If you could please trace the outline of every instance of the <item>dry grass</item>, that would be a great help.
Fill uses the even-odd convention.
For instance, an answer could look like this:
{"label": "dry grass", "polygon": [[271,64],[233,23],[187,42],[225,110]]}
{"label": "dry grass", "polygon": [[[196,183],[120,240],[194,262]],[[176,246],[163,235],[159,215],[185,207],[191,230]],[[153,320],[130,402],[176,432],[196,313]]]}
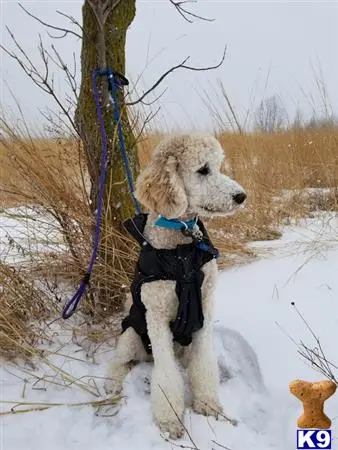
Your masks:
{"label": "dry grass", "polygon": [[[0,267],[0,330],[0,345],[4,356],[11,357],[20,353],[23,341],[34,346],[40,334],[30,326],[32,322],[52,313],[44,292],[37,288],[34,279],[64,281],[76,283],[84,272],[90,255],[91,233],[93,225],[88,200],[88,180],[81,146],[73,141],[32,140],[21,138],[7,130],[8,138],[0,143],[0,209],[26,204],[32,206],[32,213],[38,205],[42,214],[49,215],[53,220],[52,230],[61,234],[69,251],[48,251],[48,238],[44,241],[47,251],[42,255],[36,255],[30,251],[22,270],[26,270],[29,262],[30,272],[18,272],[3,262]],[[304,188],[336,188],[338,184],[338,131],[334,127],[309,131],[297,130],[273,135],[222,133],[218,136],[230,161],[232,176],[244,186],[248,193],[248,203],[245,210],[232,218],[212,220],[209,225],[213,239],[223,255],[221,266],[227,266],[254,257],[253,253],[246,245],[249,240],[274,239],[279,236],[279,224],[307,215],[315,209],[337,209],[337,190],[312,190],[304,194]],[[114,250],[114,261],[99,260],[95,268],[94,284],[107,286],[114,303],[114,296],[127,286],[132,272],[137,250],[134,243],[114,230],[109,230],[120,243],[119,250]],[[143,138],[139,146],[139,157],[141,166],[146,165],[155,146],[163,137],[160,133]],[[89,296],[84,309],[93,316],[99,310],[91,308],[93,299]],[[100,309],[112,313],[111,305],[103,304]],[[61,306],[53,303],[53,311]],[[27,238],[34,239],[30,235],[27,227]]]}
{"label": "dry grass", "polygon": [[[88,186],[88,180],[85,174],[83,152],[78,142],[67,140],[54,141],[45,139],[36,139],[32,140],[21,138],[11,133],[8,128],[8,139],[0,141],[0,206],[13,206],[23,204],[40,204],[44,202],[49,205],[56,201],[62,201],[70,203],[69,198],[80,197],[84,190],[84,186]],[[48,190],[44,189],[48,184]]]}
{"label": "dry grass", "polygon": [[[31,348],[40,336],[38,330],[31,326],[32,322],[49,314],[49,303],[53,303],[53,311],[59,314],[66,297],[59,294],[65,284],[70,282],[74,290],[86,271],[91,252],[92,232],[94,221],[91,214],[88,197],[88,176],[86,172],[82,150],[78,142],[72,141],[51,141],[40,139],[26,139],[16,134],[8,127],[5,131],[8,137],[0,143],[1,172],[0,177],[0,209],[8,211],[8,207],[25,205],[25,210],[18,213],[14,210],[14,218],[22,223],[20,242],[16,242],[16,237],[6,236],[5,251],[1,253],[0,287],[3,286],[0,296],[1,317],[0,322],[1,332],[0,343],[3,354],[10,358],[13,354],[27,356],[26,348]],[[100,255],[113,254],[113,260],[105,261],[103,257],[99,257],[92,276],[92,286],[105,286],[106,299],[95,302],[94,309],[95,290],[90,290],[83,302],[83,309],[94,322],[117,311],[117,299],[128,284],[136,255],[136,244],[113,228],[106,231],[119,242],[118,249],[101,248]],[[21,263],[13,266],[5,253],[12,247],[21,255]],[[45,295],[34,285],[34,279],[43,284]],[[26,272],[22,277],[18,270]],[[37,247],[42,248],[42,252],[37,252]],[[58,301],[50,302],[48,297]],[[28,347],[21,345],[24,340]]]}
{"label": "dry grass", "polygon": [[27,273],[21,272],[16,268],[0,262],[0,349],[0,358],[5,357],[8,359],[12,359],[18,356],[29,356],[27,349],[35,346],[39,337],[39,333],[33,322],[42,320],[48,316],[51,312],[51,303],[43,292],[35,286],[33,280],[27,279]]}
{"label": "dry grass", "polygon": [[[273,135],[222,133],[218,136],[225,150],[232,169],[232,176],[246,188],[249,194],[248,202],[245,211],[231,218],[211,221],[214,237],[224,253],[247,255],[248,251],[243,244],[251,240],[278,238],[278,229],[281,222],[294,218],[303,217],[316,208],[336,210],[337,204],[337,192],[315,190],[306,197],[302,189],[307,188],[332,188],[338,186],[338,130],[334,128],[311,130],[297,130]],[[83,264],[90,251],[87,244],[92,224],[90,217],[88,202],[88,179],[81,149],[78,144],[71,141],[55,142],[44,140],[24,141],[13,137],[12,142],[0,145],[0,205],[4,207],[27,203],[44,205],[48,209],[59,210],[59,222],[67,222],[67,216],[82,225],[84,238],[79,240],[76,229],[72,230],[68,224],[67,237],[78,268],[74,271],[84,270]],[[139,157],[142,168],[149,161],[153,149],[162,138],[162,133],[144,137],[139,146]],[[284,190],[292,190],[293,195],[284,195],[277,201]],[[119,279],[122,285],[128,278],[126,273]],[[62,224],[67,228],[67,223]]]}
{"label": "dry grass", "polygon": [[[336,187],[338,182],[338,130],[331,129],[324,132],[314,131],[310,133],[302,130],[272,135],[256,134],[242,135],[221,134],[220,139],[228,155],[235,179],[239,181],[248,191],[248,205],[243,213],[225,221],[216,221],[217,227],[224,227],[232,234],[246,240],[268,239],[275,238],[280,224],[285,219],[304,217],[312,209],[322,205],[310,204],[299,197],[297,189],[320,187]],[[275,200],[286,190],[291,190],[290,194],[279,201]]]}
{"label": "dry grass", "polygon": [[[307,131],[301,129],[272,135],[252,133],[220,133],[218,137],[228,157],[232,171],[230,175],[245,187],[248,193],[248,202],[244,211],[228,219],[216,219],[209,223],[215,242],[226,257],[222,261],[223,265],[234,264],[230,254],[246,258],[252,256],[252,252],[245,245],[248,241],[274,239],[280,237],[279,228],[281,224],[307,215],[316,209],[327,210],[336,210],[338,203],[337,190],[332,189],[338,187],[338,129],[330,128]],[[140,150],[140,159],[144,165],[151,157],[152,150],[159,140],[159,134],[144,141]],[[304,196],[304,188],[332,188],[327,190],[315,189]]]}

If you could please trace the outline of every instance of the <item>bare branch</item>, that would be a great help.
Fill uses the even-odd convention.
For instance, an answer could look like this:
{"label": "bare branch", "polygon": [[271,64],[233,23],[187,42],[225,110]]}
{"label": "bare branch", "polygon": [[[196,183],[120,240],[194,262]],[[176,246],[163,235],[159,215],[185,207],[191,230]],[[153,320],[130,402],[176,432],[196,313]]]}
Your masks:
{"label": "bare branch", "polygon": [[132,106],[142,102],[144,98],[148,95],[159,86],[164,79],[170,74],[176,70],[180,68],[183,68],[186,62],[188,61],[189,57],[186,58],[186,59],[182,61],[183,62],[173,67],[168,70],[156,81],[154,85],[143,94],[138,100],[131,102],[126,103],[127,106]]}
{"label": "bare branch", "polygon": [[81,24],[72,16],[68,15],[61,11],[58,11],[57,9],[56,13],[60,15],[65,17],[70,20],[70,22],[79,27],[81,31],[82,32],[83,32],[83,28]]}
{"label": "bare branch", "polygon": [[82,36],[74,31],[69,29],[55,26],[43,21],[43,20],[36,16],[26,9],[23,5],[19,3],[20,8],[28,15],[37,21],[41,24],[51,29],[64,33],[64,36],[57,37],[59,38],[64,37],[69,34],[73,35],[78,38],[82,40]]}
{"label": "bare branch", "polygon": [[[34,83],[42,90],[47,93],[48,93],[48,89],[45,88],[41,82],[42,78],[40,75],[38,75],[32,62],[28,60],[28,63],[26,63],[15,54],[6,49],[5,47],[0,44],[0,47],[4,52],[18,63],[28,77],[31,78]],[[20,51],[22,50],[20,46],[18,44],[18,48]],[[24,56],[27,57],[27,56],[24,52]]]}
{"label": "bare branch", "polygon": [[155,118],[161,109],[161,107],[158,107],[156,111],[148,114],[145,119],[143,124],[139,133],[139,136],[141,136],[145,128],[148,124],[149,123]]}
{"label": "bare branch", "polygon": [[[32,62],[28,57],[26,53],[16,39],[13,33],[9,27],[7,26],[6,25],[6,29],[9,34],[15,45],[18,49],[31,68],[36,71],[36,67],[34,66]],[[11,56],[15,55],[13,54],[12,54],[8,51],[1,45],[2,48]]]}
{"label": "bare branch", "polygon": [[[141,127],[138,133],[131,146],[131,148],[132,148],[138,144],[143,133],[146,127],[156,116],[159,112],[161,108],[162,107],[158,107],[156,111],[154,112],[149,113],[145,118]],[[139,121],[140,120],[138,116],[137,116],[135,120],[135,125],[131,125],[133,126],[131,127],[133,131],[136,129],[136,125]]]}
{"label": "bare branch", "polygon": [[47,31],[48,36],[53,39],[62,39],[67,36],[67,32],[65,31],[63,35],[59,36],[55,36],[50,33],[51,32]]}
{"label": "bare branch", "polygon": [[193,23],[193,19],[196,19],[205,21],[210,22],[212,22],[216,19],[213,19],[207,18],[197,14],[193,13],[185,8],[183,5],[190,3],[197,3],[197,0],[185,0],[181,1],[173,0],[169,0],[171,4],[175,7],[178,12],[184,19],[185,20],[190,23]]}
{"label": "bare branch", "polygon": [[142,101],[141,100],[142,105],[149,106],[151,106],[157,102],[165,93],[168,89],[169,88],[165,88],[154,100],[148,102]]}
{"label": "bare branch", "polygon": [[[77,135],[80,135],[72,116],[70,112],[71,108],[64,105],[63,103],[54,90],[54,81],[53,74],[49,75],[49,70],[48,53],[44,47],[40,36],[39,50],[42,61],[44,65],[44,73],[40,72],[30,59],[25,51],[21,46],[9,28],[7,26],[7,29],[14,44],[22,56],[21,58],[16,54],[8,50],[0,44],[0,48],[4,50],[6,54],[16,61],[20,66],[29,78],[31,78],[35,85],[48,94],[53,98],[63,113],[67,118]],[[68,77],[69,72],[65,71]],[[58,57],[57,52],[56,55]]]}
{"label": "bare branch", "polygon": [[42,81],[44,84],[48,81],[49,75],[49,71],[48,56],[43,45],[42,39],[40,33],[39,35],[39,47],[38,47],[42,61],[43,61],[45,70],[45,74]]}
{"label": "bare branch", "polygon": [[76,77],[76,62],[75,53],[73,53],[74,68],[74,72],[72,73],[71,73],[68,67],[63,60],[61,56],[56,49],[54,45],[51,46],[51,47],[55,55],[56,55],[57,61],[53,60],[54,63],[65,72],[68,81],[75,98],[76,102],[78,99],[78,87]]}
{"label": "bare branch", "polygon": [[62,115],[54,111],[49,108],[46,108],[46,111],[39,109],[40,114],[45,118],[47,123],[46,128],[49,133],[55,133],[64,135],[67,134],[75,139],[79,137],[74,130],[74,129],[66,118],[62,117]]}
{"label": "bare branch", "polygon": [[185,58],[181,63],[173,67],[168,70],[156,81],[154,85],[143,94],[138,100],[131,102],[126,103],[127,106],[132,106],[137,104],[143,102],[144,98],[157,88],[166,77],[173,72],[178,69],[182,69],[194,71],[207,71],[216,69],[220,67],[223,63],[225,59],[227,46],[226,45],[221,59],[219,63],[213,66],[205,67],[198,68],[186,65],[186,63],[190,57]]}

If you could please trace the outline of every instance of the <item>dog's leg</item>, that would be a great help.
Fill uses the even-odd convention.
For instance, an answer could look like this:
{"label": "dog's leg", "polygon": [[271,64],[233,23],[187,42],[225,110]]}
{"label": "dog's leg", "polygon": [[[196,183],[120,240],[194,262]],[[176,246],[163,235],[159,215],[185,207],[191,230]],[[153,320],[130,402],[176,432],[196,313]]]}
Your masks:
{"label": "dog's leg", "polygon": [[212,289],[216,281],[215,267],[210,266],[210,271],[207,270],[208,277],[206,277],[203,287],[203,302],[204,324],[203,328],[194,334],[191,346],[190,360],[188,367],[188,375],[193,397],[193,408],[195,412],[205,415],[217,417],[222,411],[222,407],[218,399],[217,391],[219,382],[219,378],[217,360],[213,348],[212,304]]}
{"label": "dog's leg", "polygon": [[217,389],[218,385],[218,372],[217,361],[213,352],[212,337],[212,322],[204,323],[204,327],[194,335],[193,339],[188,371],[190,385],[193,397],[193,407],[194,411],[200,414],[217,417],[222,411],[222,407],[218,399]]}
{"label": "dog's leg", "polygon": [[118,343],[116,349],[116,355],[114,360],[110,364],[108,369],[107,378],[104,387],[107,393],[115,395],[119,394],[122,390],[123,382],[131,367],[133,361],[138,361],[145,360],[147,356],[140,338],[134,330],[134,329],[130,327],[119,337]]}
{"label": "dog's leg", "polygon": [[160,281],[145,284],[142,289],[142,300],[147,309],[146,318],[149,337],[151,342],[154,361],[154,366],[151,383],[151,394],[154,417],[158,425],[162,432],[168,432],[171,438],[179,438],[184,432],[183,422],[184,404],[184,387],[182,378],[174,355],[173,338],[169,324],[174,312],[177,307],[177,302],[172,282],[164,281]]}

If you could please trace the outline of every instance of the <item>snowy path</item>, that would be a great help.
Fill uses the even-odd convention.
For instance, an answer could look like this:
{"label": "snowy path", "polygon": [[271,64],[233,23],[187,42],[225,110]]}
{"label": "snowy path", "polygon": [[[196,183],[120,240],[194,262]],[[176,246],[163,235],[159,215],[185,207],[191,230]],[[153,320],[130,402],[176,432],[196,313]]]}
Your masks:
{"label": "snowy path", "polygon": [[[197,447],[202,450],[228,448],[232,450],[295,450],[296,419],[301,411],[299,402],[288,393],[288,383],[295,377],[311,381],[323,379],[300,358],[295,347],[286,334],[313,347],[315,342],[289,302],[294,301],[318,336],[329,360],[338,363],[338,227],[337,217],[324,224],[316,220],[307,220],[302,227],[288,228],[280,241],[256,243],[255,247],[265,252],[269,248],[269,255],[246,266],[225,271],[220,274],[216,292],[215,319],[215,345],[218,356],[222,381],[220,395],[226,413],[238,419],[240,424],[236,428],[225,422],[199,416],[186,409],[185,423]],[[125,381],[125,396],[116,415],[109,417],[96,416],[93,407],[54,407],[44,411],[2,416],[1,421],[1,449],[6,450],[150,450],[175,449],[177,445],[165,441],[152,421],[150,405],[149,387],[146,381],[151,375],[151,364],[142,364],[133,369]],[[22,396],[24,381],[18,377],[29,379],[30,375],[21,373],[17,368],[7,365],[1,368],[1,400],[72,403],[91,400],[92,396],[77,387],[66,388],[41,381],[33,391],[31,382],[26,385],[24,400]],[[105,347],[98,351],[95,363],[86,362],[84,352],[71,342],[70,332],[55,328],[60,345],[67,343],[59,352],[80,359],[71,361],[59,355],[50,357],[52,361],[75,377],[87,376],[94,378],[102,393],[102,377],[105,373],[106,364],[113,352]],[[333,420],[333,435],[338,438],[338,393],[327,402],[326,412]],[[58,379],[54,371],[44,365],[35,371],[39,374],[54,373],[54,382]],[[195,447],[186,435],[178,444]],[[338,450],[338,440],[334,440],[332,448]],[[11,405],[2,405],[2,410],[8,410]],[[317,244],[308,245],[315,237]]]}

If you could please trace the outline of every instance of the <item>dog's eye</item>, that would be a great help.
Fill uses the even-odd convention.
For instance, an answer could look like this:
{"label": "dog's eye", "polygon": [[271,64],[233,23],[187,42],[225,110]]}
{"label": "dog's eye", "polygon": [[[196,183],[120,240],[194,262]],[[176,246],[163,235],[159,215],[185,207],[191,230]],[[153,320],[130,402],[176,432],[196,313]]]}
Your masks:
{"label": "dog's eye", "polygon": [[201,175],[205,175],[203,176],[210,174],[210,169],[208,165],[209,164],[206,164],[198,170],[196,171]]}

